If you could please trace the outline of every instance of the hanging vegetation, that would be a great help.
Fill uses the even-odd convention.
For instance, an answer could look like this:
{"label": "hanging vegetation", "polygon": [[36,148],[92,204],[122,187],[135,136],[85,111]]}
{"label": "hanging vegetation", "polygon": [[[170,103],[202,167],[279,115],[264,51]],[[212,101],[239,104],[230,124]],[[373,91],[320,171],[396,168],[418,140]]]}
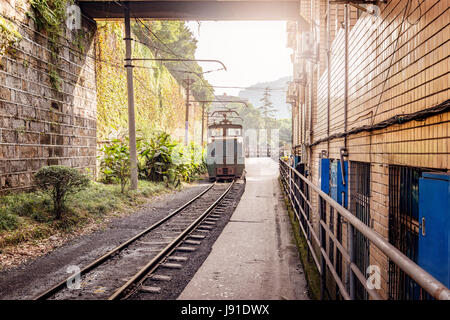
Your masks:
{"label": "hanging vegetation", "polygon": [[11,22],[6,20],[2,17],[0,17],[0,57],[7,53],[10,48],[17,43],[22,39],[22,37],[15,26]]}
{"label": "hanging vegetation", "polygon": [[49,43],[48,44],[51,54],[51,64],[49,64],[49,72],[50,82],[53,88],[58,91],[62,89],[61,85],[62,81],[59,75],[57,66],[59,61],[58,56],[60,48],[59,39],[63,34],[64,30],[66,15],[66,10],[68,5],[73,4],[73,0],[31,0],[31,7],[34,13],[29,15],[36,23],[38,30],[43,31],[47,33]]}
{"label": "hanging vegetation", "polygon": [[[124,67],[125,50],[123,28],[122,22],[98,22],[98,29],[96,45],[96,52],[98,61],[96,65],[97,101],[97,135],[98,141],[106,141],[126,137],[128,133],[128,109],[126,71]],[[136,116],[136,127],[139,134],[145,141],[153,138],[155,133],[161,131],[167,132],[176,138],[176,130],[184,126],[184,117],[185,99],[182,93],[183,91],[179,84],[166,67],[154,61],[135,62],[136,66],[133,70]],[[133,42],[132,56],[136,58],[151,58],[155,57],[149,47],[137,42]],[[201,111],[195,110],[199,116]]]}

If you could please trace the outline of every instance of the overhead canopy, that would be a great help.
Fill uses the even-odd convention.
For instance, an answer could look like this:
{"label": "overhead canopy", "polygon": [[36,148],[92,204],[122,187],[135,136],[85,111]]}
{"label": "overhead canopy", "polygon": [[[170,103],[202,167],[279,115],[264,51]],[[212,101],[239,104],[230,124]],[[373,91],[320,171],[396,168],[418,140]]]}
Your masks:
{"label": "overhead canopy", "polygon": [[[174,1],[170,0],[162,1],[138,1],[132,0],[127,2],[132,16],[145,19],[176,20],[289,20],[293,21],[300,20],[304,20],[300,17],[299,0],[286,0],[282,1],[274,0],[249,0],[245,1],[233,0],[224,0],[220,1],[212,0],[200,0],[194,1],[188,0]],[[96,19],[115,18],[124,18],[124,1],[111,1],[95,0],[97,1],[77,0],[84,14]]]}

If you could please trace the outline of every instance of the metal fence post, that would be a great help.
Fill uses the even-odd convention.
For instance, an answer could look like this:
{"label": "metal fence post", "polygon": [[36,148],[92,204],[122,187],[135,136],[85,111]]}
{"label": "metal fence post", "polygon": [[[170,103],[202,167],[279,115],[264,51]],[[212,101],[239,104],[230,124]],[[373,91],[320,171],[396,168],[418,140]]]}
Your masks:
{"label": "metal fence post", "polygon": [[349,288],[349,295],[351,300],[355,300],[355,277],[353,272],[351,269],[351,263],[354,263],[355,256],[354,251],[354,230],[353,225],[349,222],[347,223],[348,227],[347,234],[349,250],[349,256],[350,260],[348,266]]}
{"label": "metal fence post", "polygon": [[[320,280],[321,300],[325,300],[325,296],[326,274],[326,264],[325,259],[321,251],[320,250],[321,260],[321,269]],[[320,246],[323,247],[323,243],[325,242],[325,232],[319,221],[320,234],[319,232]],[[319,195],[319,206],[320,218],[319,216],[320,221],[324,215],[323,201],[321,197]],[[325,246],[324,249],[326,249]]]}

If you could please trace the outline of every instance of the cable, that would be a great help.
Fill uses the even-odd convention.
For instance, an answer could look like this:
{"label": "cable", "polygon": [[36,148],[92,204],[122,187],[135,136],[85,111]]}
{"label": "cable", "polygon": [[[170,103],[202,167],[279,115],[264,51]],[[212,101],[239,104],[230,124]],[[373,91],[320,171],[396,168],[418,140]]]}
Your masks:
{"label": "cable", "polygon": [[408,0],[407,4],[406,5],[401,24],[400,23],[399,31],[397,35],[394,51],[393,51],[388,69],[387,70],[387,74],[383,83],[382,90],[380,94],[379,102],[378,103],[376,107],[375,111],[372,115],[371,124],[373,125],[376,116],[380,105],[381,103],[382,96],[385,90],[385,87],[387,82],[394,58],[396,53],[403,26],[407,13],[410,4],[412,0]]}
{"label": "cable", "polygon": [[[409,20],[409,15],[408,18],[405,20],[411,25],[417,25],[420,20],[422,15],[422,11],[421,6],[422,4],[425,0],[421,2],[419,1],[421,0],[417,0],[417,2],[418,6],[416,7],[412,13],[417,9],[419,9],[419,18],[413,23],[412,24]],[[411,1],[413,0],[409,0]]]}
{"label": "cable", "polygon": [[[149,32],[151,34],[175,56],[182,59],[186,59],[186,57],[181,56],[176,53],[163,41],[152,31],[142,22],[142,20],[137,17],[133,15],[136,21],[140,22]],[[186,62],[182,61],[183,64],[194,74],[198,77],[209,90],[218,101],[218,97],[215,95],[214,91],[211,86],[206,80],[201,77],[194,71],[192,69]],[[121,4],[117,1],[114,2],[125,8],[127,8]],[[224,106],[226,106],[225,103]]]}

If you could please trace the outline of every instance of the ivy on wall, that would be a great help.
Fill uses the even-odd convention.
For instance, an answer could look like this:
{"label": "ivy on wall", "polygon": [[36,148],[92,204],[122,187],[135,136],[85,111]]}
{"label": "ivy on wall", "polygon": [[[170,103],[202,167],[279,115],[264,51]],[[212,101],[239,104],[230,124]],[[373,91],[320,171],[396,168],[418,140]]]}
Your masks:
{"label": "ivy on wall", "polygon": [[63,35],[65,23],[67,6],[73,4],[73,0],[31,0],[30,3],[34,13],[28,15],[34,20],[39,31],[45,31],[47,34],[49,42],[49,48],[51,52],[51,64],[49,64],[49,76],[52,87],[58,91],[61,91],[61,87],[62,81],[59,75],[57,66],[59,62],[58,56],[60,49],[59,38]]}
{"label": "ivy on wall", "polygon": [[[123,24],[119,22],[97,22],[96,53],[97,57],[96,72],[97,94],[97,135],[98,141],[105,141],[117,138],[122,138],[128,136],[128,109],[126,71],[124,67],[125,50]],[[182,94],[184,90],[166,68],[158,62],[153,61],[135,62],[136,66],[133,70],[136,116],[136,128],[141,137],[147,140],[160,130],[174,134],[179,129],[184,127],[185,107],[185,99]],[[151,58],[155,56],[148,47],[133,41],[132,56],[136,58]]]}
{"label": "ivy on wall", "polygon": [[2,17],[0,17],[0,56],[2,56],[8,52],[8,50],[22,39],[22,37],[15,26],[9,21],[6,20]]}

